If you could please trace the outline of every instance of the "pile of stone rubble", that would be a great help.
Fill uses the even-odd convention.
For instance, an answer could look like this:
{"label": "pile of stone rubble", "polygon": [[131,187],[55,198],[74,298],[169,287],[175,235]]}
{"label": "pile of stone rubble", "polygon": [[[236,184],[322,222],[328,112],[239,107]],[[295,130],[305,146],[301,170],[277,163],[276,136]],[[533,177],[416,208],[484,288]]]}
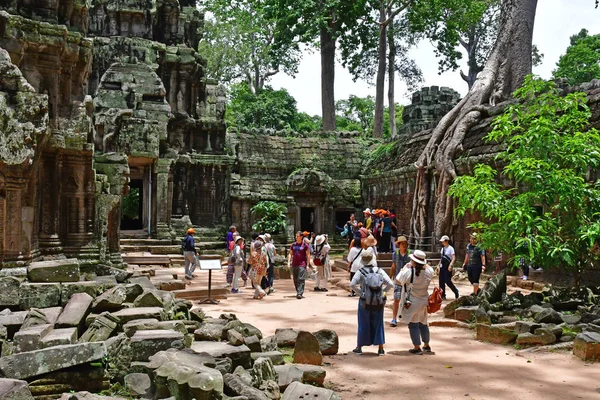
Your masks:
{"label": "pile of stone rubble", "polygon": [[506,293],[506,273],[501,273],[489,280],[479,297],[464,296],[448,304],[443,310],[446,318],[451,318],[463,322],[462,326],[476,328],[476,339],[501,344],[515,344],[519,347],[544,346],[555,349],[573,349],[573,354],[587,361],[600,361],[600,287],[560,288],[547,287],[540,292],[532,292],[526,295],[517,290],[511,294]]}
{"label": "pile of stone rubble", "polygon": [[[77,260],[58,260],[33,263],[28,267],[28,280],[9,276],[0,278],[0,337],[2,343],[0,362],[0,399],[22,400],[135,398],[188,400],[242,398],[259,400],[284,399],[340,399],[333,391],[324,388],[325,370],[321,367],[323,354],[337,354],[338,338],[335,332],[327,330],[312,333],[287,329],[278,330],[274,336],[265,338],[258,328],[238,320],[234,314],[225,314],[217,318],[208,317],[201,309],[193,309],[190,301],[173,297],[171,292],[158,290],[147,277],[121,273],[102,277],[91,276],[81,277]],[[293,354],[293,363],[285,364],[284,353]]]}

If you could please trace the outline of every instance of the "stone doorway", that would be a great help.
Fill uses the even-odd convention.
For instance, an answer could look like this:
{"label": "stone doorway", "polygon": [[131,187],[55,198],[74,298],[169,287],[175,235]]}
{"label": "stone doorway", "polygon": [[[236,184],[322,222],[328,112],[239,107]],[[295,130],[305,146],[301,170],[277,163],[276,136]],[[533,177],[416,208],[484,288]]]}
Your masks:
{"label": "stone doorway", "polygon": [[336,210],[335,215],[335,219],[336,231],[340,231],[344,229],[345,225],[349,220],[350,219],[350,215],[354,213],[354,211],[350,210]]}
{"label": "stone doorway", "polygon": [[143,223],[143,219],[144,215],[143,211],[144,197],[145,192],[143,179],[132,179],[129,184],[130,189],[128,194],[123,197],[121,209],[121,219],[120,230],[141,230],[144,228]]}
{"label": "stone doorway", "polygon": [[301,207],[300,220],[300,228],[302,231],[315,232],[315,208],[311,207]]}

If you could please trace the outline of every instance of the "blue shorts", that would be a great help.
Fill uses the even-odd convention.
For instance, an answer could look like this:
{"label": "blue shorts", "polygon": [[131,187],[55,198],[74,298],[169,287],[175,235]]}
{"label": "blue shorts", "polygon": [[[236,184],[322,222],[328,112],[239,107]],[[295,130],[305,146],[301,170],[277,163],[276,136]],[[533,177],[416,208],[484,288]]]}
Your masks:
{"label": "blue shorts", "polygon": [[402,295],[402,285],[397,285],[399,284],[394,283],[394,300],[400,300]]}

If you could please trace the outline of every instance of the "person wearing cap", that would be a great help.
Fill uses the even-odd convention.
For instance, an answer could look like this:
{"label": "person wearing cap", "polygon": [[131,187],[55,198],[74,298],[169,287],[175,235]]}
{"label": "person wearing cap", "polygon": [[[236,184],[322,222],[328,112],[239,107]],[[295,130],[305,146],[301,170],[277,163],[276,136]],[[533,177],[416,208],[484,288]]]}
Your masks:
{"label": "person wearing cap", "polygon": [[182,246],[183,248],[185,277],[188,281],[193,279],[193,273],[198,265],[197,256],[200,254],[195,250],[194,234],[195,232],[193,228],[189,228],[186,235],[183,240]]}
{"label": "person wearing cap", "polygon": [[264,236],[266,240],[265,249],[267,254],[268,262],[269,266],[267,270],[267,279],[266,277],[267,284],[266,291],[268,295],[272,293],[276,290],[273,288],[274,280],[275,258],[277,255],[276,246],[273,244],[271,235],[266,232]]}
{"label": "person wearing cap", "polygon": [[244,237],[238,236],[234,241],[234,247],[232,253],[234,268],[234,274],[232,282],[232,293],[242,293],[239,289],[239,280],[242,275],[244,269],[245,263],[245,255],[244,250],[245,244]]}
{"label": "person wearing cap", "polygon": [[328,292],[327,285],[328,279],[332,277],[332,272],[329,258],[329,254],[331,247],[328,243],[328,236],[323,234],[324,235],[319,235],[315,238],[314,255],[314,260],[319,260],[319,262],[315,263],[317,268],[316,281],[316,285],[314,289],[316,291]]}
{"label": "person wearing cap", "polygon": [[[400,314],[404,322],[408,323],[408,327],[413,347],[408,352],[419,355],[424,352],[431,352],[430,341],[430,334],[428,324],[428,315],[427,308],[429,296],[428,289],[430,283],[434,275],[433,269],[427,265],[426,254],[420,250],[415,250],[410,256],[410,263],[405,266],[396,277],[396,283],[403,286]],[[421,340],[424,344],[421,350]]]}
{"label": "person wearing cap", "polygon": [[366,291],[367,276],[371,273],[381,274],[383,285],[380,289],[385,293],[393,286],[393,282],[383,269],[377,267],[376,262],[376,258],[373,252],[372,248],[368,248],[361,253],[361,267],[358,273],[355,274],[350,284],[353,291],[361,294],[358,304],[358,322],[357,347],[352,351],[356,354],[362,354],[362,346],[378,345],[378,355],[385,355],[384,346],[385,341],[384,328],[384,314],[385,304],[375,307],[366,305],[364,298]]}
{"label": "person wearing cap", "polygon": [[251,276],[253,284],[255,291],[254,295],[254,299],[262,299],[266,294],[266,293],[261,286],[262,278],[266,275],[267,263],[268,262],[266,253],[263,249],[263,243],[261,239],[257,239],[252,246],[253,250],[249,261],[252,266]]}
{"label": "person wearing cap", "polygon": [[479,292],[479,281],[481,273],[485,270],[486,266],[485,255],[485,250],[478,247],[476,242],[477,236],[475,232],[470,235],[470,242],[467,246],[465,259],[463,263],[463,270],[467,271],[469,282],[472,284],[473,288],[472,296],[476,296]]}
{"label": "person wearing cap", "polygon": [[370,230],[372,225],[373,221],[371,214],[371,210],[368,208],[367,208],[363,211],[364,219],[365,217],[364,226],[367,230]]}
{"label": "person wearing cap", "polygon": [[287,263],[288,268],[292,268],[292,275],[297,295],[296,296],[297,299],[302,299],[303,297],[306,276],[310,258],[310,250],[308,245],[303,240],[303,235],[301,231],[296,232],[296,240],[290,247]]}
{"label": "person wearing cap", "polygon": [[455,298],[459,298],[459,292],[458,290],[452,281],[452,274],[453,266],[456,257],[454,248],[449,243],[449,236],[445,235],[440,238],[442,246],[440,263],[438,267],[439,281],[439,286],[442,291],[442,298],[446,300],[446,284],[451,289],[455,296]]}
{"label": "person wearing cap", "polygon": [[[408,249],[408,242],[406,236],[400,236],[396,241],[397,248],[392,257],[392,264],[390,272],[390,276],[394,277],[403,267],[410,263],[410,255],[411,253]],[[394,293],[393,314],[393,318],[389,325],[392,327],[397,327],[397,317],[402,294],[402,286],[394,282]]]}

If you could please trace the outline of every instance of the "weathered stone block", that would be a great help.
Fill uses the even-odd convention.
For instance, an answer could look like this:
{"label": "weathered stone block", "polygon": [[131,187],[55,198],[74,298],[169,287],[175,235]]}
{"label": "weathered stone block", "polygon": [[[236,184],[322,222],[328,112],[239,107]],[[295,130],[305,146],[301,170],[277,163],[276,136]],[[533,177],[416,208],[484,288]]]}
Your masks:
{"label": "weathered stone block", "polygon": [[578,357],[585,361],[600,361],[600,333],[594,332],[586,332],[578,334],[574,341],[573,346],[573,354]]}
{"label": "weathered stone block", "polygon": [[103,313],[95,318],[86,331],[80,337],[79,342],[98,342],[107,340],[117,328],[119,324],[119,320],[108,313]]}
{"label": "weathered stone block", "polygon": [[62,260],[57,260],[33,262],[28,266],[28,274],[30,282],[76,282],[80,280],[79,261],[76,259],[66,259]]}
{"label": "weathered stone block", "polygon": [[520,334],[523,333],[532,333],[537,329],[542,327],[542,325],[538,323],[529,321],[517,321],[516,324],[516,333]]}
{"label": "weathered stone block", "polygon": [[21,280],[15,277],[8,276],[10,277],[0,277],[0,307],[15,307],[19,305],[19,288],[21,284]]}
{"label": "weathered stone block", "polygon": [[152,384],[150,376],[148,374],[138,373],[133,373],[125,376],[124,380],[125,388],[131,396],[149,398],[152,394]]}
{"label": "weathered stone block", "polygon": [[275,366],[276,365],[281,365],[285,364],[284,358],[282,353],[278,351],[268,351],[266,352],[255,352],[251,353],[251,356],[252,360],[256,360],[259,358],[269,358]]}
{"label": "weathered stone block", "polygon": [[90,313],[92,304],[94,300],[88,293],[76,293],[71,296],[71,298],[58,318],[56,322],[56,328],[62,328],[75,327],[81,329],[81,333],[86,322],[85,321],[86,316]]}
{"label": "weathered stone block", "polygon": [[82,282],[62,283],[62,288],[61,305],[64,306],[67,304],[73,294],[78,293],[85,293],[95,299],[98,295],[102,293],[104,287],[100,283],[93,281],[80,281]]}
{"label": "weathered stone block", "polygon": [[334,355],[338,353],[339,345],[339,338],[336,332],[328,329],[324,329],[313,333],[313,334],[318,340],[322,356],[323,355]]}
{"label": "weathered stone block", "polygon": [[34,400],[26,381],[16,380],[14,379],[0,378],[0,399],[13,400]]}
{"label": "weathered stone block", "polygon": [[172,330],[180,333],[184,335],[188,333],[188,331],[184,322],[185,321],[159,321],[156,319],[148,319],[144,320],[134,320],[127,323],[123,327],[124,332],[128,337],[132,337],[137,331],[150,330]]}
{"label": "weathered stone block", "polygon": [[322,355],[320,351],[320,346],[319,342],[315,336],[309,332],[304,331],[300,331],[297,337],[294,352],[294,363],[301,364],[322,365]]}
{"label": "weathered stone block", "polygon": [[20,293],[19,298],[21,309],[40,308],[45,308],[59,306],[61,302],[61,287],[59,283],[23,283],[20,287],[19,291]]}
{"label": "weathered stone block", "polygon": [[216,358],[231,358],[233,367],[234,368],[240,365],[244,368],[251,368],[251,363],[250,350],[246,345],[237,346],[233,346],[227,343],[221,342],[196,342],[192,344],[191,350],[200,353],[204,352]]}
{"label": "weathered stone block", "polygon": [[494,325],[480,324],[476,324],[476,339],[493,343],[500,344],[510,344],[515,342],[517,338],[518,334],[515,332],[507,329],[495,327]]}
{"label": "weathered stone block", "polygon": [[535,330],[536,334],[526,333],[522,333],[518,335],[516,342],[520,345],[532,346],[537,345],[547,345],[555,343],[557,340],[556,336],[550,331],[544,328],[539,328]]}
{"label": "weathered stone block", "polygon": [[208,323],[203,323],[194,333],[196,341],[220,341],[222,337],[223,331],[223,326],[221,325]]}
{"label": "weathered stone block", "polygon": [[164,303],[161,295],[159,291],[154,290],[150,290],[146,289],[144,292],[135,299],[134,304],[135,307],[164,307]]}
{"label": "weathered stone block", "polygon": [[251,352],[256,352],[258,353],[263,351],[261,343],[257,336],[253,335],[248,337],[244,338],[244,344],[250,348]]}
{"label": "weathered stone block", "polygon": [[274,368],[277,373],[278,378],[278,382],[281,392],[285,391],[289,385],[293,382],[302,382],[304,372],[296,366],[287,364],[289,365],[275,365]]}
{"label": "weathered stone block", "polygon": [[244,338],[241,333],[240,333],[233,329],[231,329],[227,331],[227,338],[228,342],[232,345],[237,346],[244,344]]}
{"label": "weathered stone block", "polygon": [[165,320],[164,309],[160,307],[141,307],[139,308],[133,308],[123,309],[119,311],[111,313],[112,316],[118,320],[121,325],[133,320],[142,319],[154,319],[161,320]]}
{"label": "weathered stone block", "polygon": [[303,375],[302,382],[318,386],[323,386],[326,375],[325,369],[320,366],[304,364],[298,364],[294,363],[293,365],[303,371]]}
{"label": "weathered stone block", "polygon": [[480,306],[467,306],[463,307],[460,307],[455,310],[455,314],[454,318],[457,320],[465,322],[470,321],[474,321],[476,313],[479,307]]}
{"label": "weathered stone block", "polygon": [[93,311],[97,313],[106,311],[110,311],[108,312],[119,310],[123,308],[123,304],[126,300],[126,288],[122,286],[115,286],[97,297],[93,303],[92,307]]}
{"label": "weathered stone block", "polygon": [[553,323],[558,324],[562,323],[562,319],[560,314],[552,308],[547,308],[535,314],[534,320],[539,323]]}
{"label": "weathered stone block", "polygon": [[28,313],[27,311],[22,311],[20,312],[14,312],[4,315],[0,315],[0,326],[4,326],[7,330],[7,338],[12,339],[14,335],[21,327]]}
{"label": "weathered stone block", "polygon": [[171,349],[177,349],[179,350],[185,348],[184,341],[184,334],[170,330],[142,330],[136,332],[131,338],[131,346],[133,357],[133,361],[148,361],[150,357],[159,352]]}
{"label": "weathered stone block", "polygon": [[310,398],[316,400],[342,400],[336,393],[331,390],[312,386],[304,384],[297,382],[292,382],[287,388],[283,394],[281,400],[301,400]]}
{"label": "weathered stone block", "polygon": [[14,345],[13,353],[22,353],[37,350],[41,348],[41,339],[45,336],[52,330],[52,325],[47,324],[45,325],[35,325],[23,330],[21,330],[15,334],[13,339]]}
{"label": "weathered stone block", "polygon": [[273,342],[275,342],[278,347],[295,347],[296,341],[299,331],[294,329],[285,328],[283,329],[276,329],[275,334],[273,338]]}
{"label": "weathered stone block", "polygon": [[72,328],[54,329],[44,336],[41,341],[41,347],[45,348],[62,345],[77,344],[77,328]]}
{"label": "weathered stone block", "polygon": [[259,390],[251,386],[246,382],[240,376],[233,374],[226,374],[223,376],[224,386],[224,393],[229,396],[241,396],[250,400],[269,400],[266,394]]}
{"label": "weathered stone block", "polygon": [[70,367],[100,360],[106,356],[106,348],[104,343],[82,343],[80,344],[59,346],[28,352],[16,354],[6,357],[0,358],[0,373],[6,377],[18,379],[23,379]]}

